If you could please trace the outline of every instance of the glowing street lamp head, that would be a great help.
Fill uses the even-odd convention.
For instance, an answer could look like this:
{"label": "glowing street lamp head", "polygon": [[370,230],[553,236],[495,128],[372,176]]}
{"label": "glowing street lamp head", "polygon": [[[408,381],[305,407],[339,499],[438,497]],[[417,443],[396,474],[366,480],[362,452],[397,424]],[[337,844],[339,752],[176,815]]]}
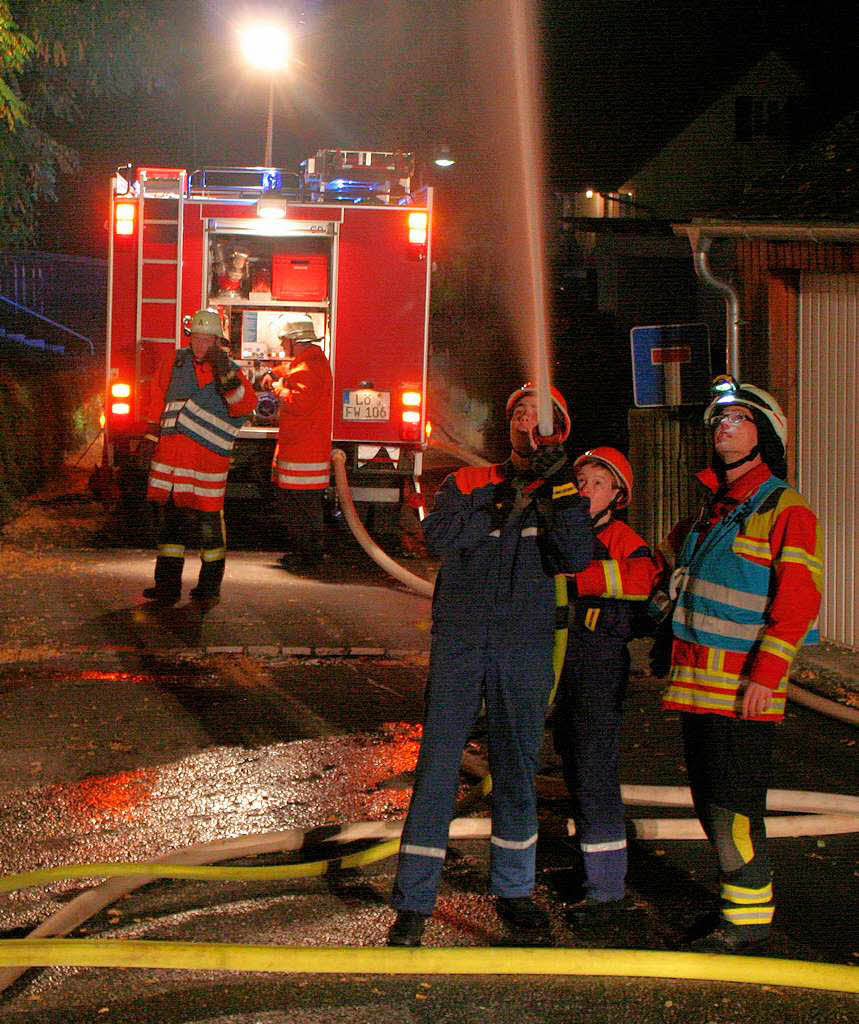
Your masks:
{"label": "glowing street lamp head", "polygon": [[289,41],[286,32],[277,25],[260,23],[249,26],[241,33],[242,51],[249,64],[262,70],[274,72],[282,69],[286,66],[289,55]]}

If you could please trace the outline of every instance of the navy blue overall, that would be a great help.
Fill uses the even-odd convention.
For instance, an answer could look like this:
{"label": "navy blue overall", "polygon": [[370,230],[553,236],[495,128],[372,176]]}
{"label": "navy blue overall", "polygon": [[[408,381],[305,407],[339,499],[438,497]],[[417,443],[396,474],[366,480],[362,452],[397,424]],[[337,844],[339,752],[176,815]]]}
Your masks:
{"label": "navy blue overall", "polygon": [[[576,834],[583,860],[585,897],[594,902],[616,901],[624,897],[627,868],[627,847],[623,801],[621,797],[619,747],[624,702],[630,662],[627,644],[633,634],[634,605],[626,599],[579,597],[570,602],[570,618],[567,651],[554,721],[556,749],[561,756],[565,780],[571,797]],[[606,560],[618,557],[601,539],[609,523],[596,531],[594,560]],[[649,557],[650,551],[643,545],[628,557]]]}
{"label": "navy blue overall", "polygon": [[553,682],[552,652],[555,623],[555,572],[580,570],[590,561],[593,544],[586,501],[580,499],[569,476],[553,482],[549,501],[531,504],[499,526],[493,516],[497,488],[512,471],[509,465],[462,469],[445,480],[423,525],[428,547],[443,558],[433,597],[433,629],[423,737],[410,808],[404,830],[392,901],[395,908],[430,915],[435,905],[457,791],[462,752],[485,700],[492,783],[491,889],[494,894],[510,898],[530,895],[534,886],[537,831],[535,776],[548,696]]}

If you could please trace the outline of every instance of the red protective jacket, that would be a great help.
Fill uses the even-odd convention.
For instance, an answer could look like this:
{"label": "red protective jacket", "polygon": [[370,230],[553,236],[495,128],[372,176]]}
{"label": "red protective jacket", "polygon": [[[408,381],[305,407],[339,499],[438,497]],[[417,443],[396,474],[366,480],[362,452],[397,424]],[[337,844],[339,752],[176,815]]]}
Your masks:
{"label": "red protective jacket", "polygon": [[328,361],[323,351],[315,344],[299,345],[293,362],[275,367],[270,375],[284,383],[280,395],[279,437],[272,468],[273,481],[284,490],[321,490],[328,486],[330,477],[332,402],[332,376]]}
{"label": "red protective jacket", "polygon": [[[184,434],[172,434],[161,438],[151,461],[147,500],[165,504],[172,492],[174,502],[177,506],[209,511],[217,511],[223,508],[230,461],[228,457],[213,452]],[[160,364],[158,372],[151,382],[149,406],[145,411],[147,422],[154,424],[160,423],[174,366],[173,360],[166,360]],[[256,397],[253,388],[239,370],[241,385],[226,396],[226,409],[230,416],[238,417],[250,415],[256,407]],[[193,363],[197,382],[201,390],[214,381],[214,370],[208,362]]]}

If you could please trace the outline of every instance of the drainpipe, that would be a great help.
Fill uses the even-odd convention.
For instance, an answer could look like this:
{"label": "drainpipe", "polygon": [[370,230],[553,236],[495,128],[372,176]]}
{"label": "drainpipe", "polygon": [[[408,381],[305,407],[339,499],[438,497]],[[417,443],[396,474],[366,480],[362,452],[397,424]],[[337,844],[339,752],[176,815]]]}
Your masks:
{"label": "drainpipe", "polygon": [[706,284],[723,294],[726,306],[726,369],[735,379],[740,380],[739,349],[739,300],[738,293],[730,283],[715,276],[710,268],[708,254],[712,241],[710,237],[702,236],[697,232],[689,231],[689,239],[693,252],[693,261],[696,274]]}

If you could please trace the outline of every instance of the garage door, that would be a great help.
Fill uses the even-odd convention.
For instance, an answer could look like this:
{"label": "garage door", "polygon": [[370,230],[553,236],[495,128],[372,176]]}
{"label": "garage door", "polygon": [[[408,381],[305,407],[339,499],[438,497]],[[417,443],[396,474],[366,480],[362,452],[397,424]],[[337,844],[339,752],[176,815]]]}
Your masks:
{"label": "garage door", "polygon": [[859,320],[859,274],[807,274],[801,276],[798,469],[799,489],[819,515],[825,536],[825,584],[820,626],[824,640],[855,647],[859,645],[859,574],[857,570],[857,487],[857,452],[859,448]]}

